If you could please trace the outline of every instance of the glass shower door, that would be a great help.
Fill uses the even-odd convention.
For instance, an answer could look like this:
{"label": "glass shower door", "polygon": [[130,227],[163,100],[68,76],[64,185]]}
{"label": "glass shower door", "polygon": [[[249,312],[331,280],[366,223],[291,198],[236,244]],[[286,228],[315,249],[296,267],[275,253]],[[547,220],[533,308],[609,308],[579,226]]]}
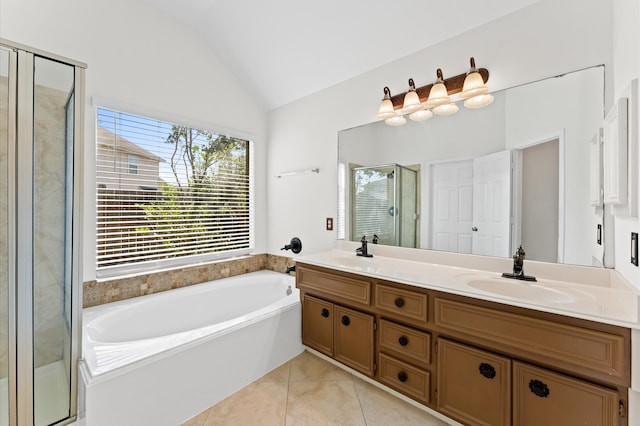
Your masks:
{"label": "glass shower door", "polygon": [[34,56],[33,105],[33,148],[32,207],[33,233],[32,238],[33,270],[33,374],[34,422],[36,426],[53,424],[70,416],[71,378],[70,291],[71,287],[73,179],[73,130],[74,66],[41,57]]}
{"label": "glass shower door", "polygon": [[9,67],[10,51],[0,47],[0,426],[5,426],[9,424],[9,376],[9,288],[8,284],[9,280],[8,257],[9,246],[8,229],[8,176],[9,104]]}

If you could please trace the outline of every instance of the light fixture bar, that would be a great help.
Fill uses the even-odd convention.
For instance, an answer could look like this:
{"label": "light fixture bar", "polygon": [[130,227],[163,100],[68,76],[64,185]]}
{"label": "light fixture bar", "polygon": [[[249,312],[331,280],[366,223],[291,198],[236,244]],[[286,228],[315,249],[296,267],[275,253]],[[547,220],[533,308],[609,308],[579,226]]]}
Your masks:
{"label": "light fixture bar", "polygon": [[[462,91],[464,83],[467,73],[463,73],[443,80],[449,95],[457,94]],[[429,96],[433,84],[429,84],[415,89],[421,102],[426,102]],[[393,95],[391,99],[394,109],[401,109],[403,105],[404,99],[406,92]],[[486,85],[489,78],[489,71],[484,68],[477,69]]]}

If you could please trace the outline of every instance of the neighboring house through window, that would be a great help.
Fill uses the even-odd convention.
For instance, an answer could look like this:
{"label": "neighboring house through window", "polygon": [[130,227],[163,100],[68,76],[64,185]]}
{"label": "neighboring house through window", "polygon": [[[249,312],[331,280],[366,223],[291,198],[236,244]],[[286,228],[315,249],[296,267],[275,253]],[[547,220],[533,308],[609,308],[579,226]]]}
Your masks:
{"label": "neighboring house through window", "polygon": [[159,265],[185,263],[249,253],[253,248],[253,189],[251,149],[252,142],[210,131],[100,108],[96,125],[97,238],[97,275],[113,275],[130,271],[155,268]]}

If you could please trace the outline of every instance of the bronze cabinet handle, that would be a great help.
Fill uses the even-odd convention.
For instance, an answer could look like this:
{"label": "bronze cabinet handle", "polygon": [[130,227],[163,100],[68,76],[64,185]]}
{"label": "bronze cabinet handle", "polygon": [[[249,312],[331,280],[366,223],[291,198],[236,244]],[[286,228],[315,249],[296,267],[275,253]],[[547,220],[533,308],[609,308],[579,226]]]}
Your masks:
{"label": "bronze cabinet handle", "polygon": [[406,373],[402,371],[400,371],[397,375],[398,380],[403,383],[407,381],[408,377]]}
{"label": "bronze cabinet handle", "polygon": [[529,383],[529,388],[532,393],[539,397],[544,398],[548,397],[548,396],[550,392],[549,388],[546,384],[539,380],[536,380],[532,379]]}
{"label": "bronze cabinet handle", "polygon": [[494,367],[487,363],[481,363],[479,366],[479,370],[480,374],[484,376],[485,378],[492,379],[496,376],[496,371]]}
{"label": "bronze cabinet handle", "polygon": [[402,297],[397,297],[394,301],[395,306],[399,308],[403,307],[405,303],[404,299],[400,298]]}
{"label": "bronze cabinet handle", "polygon": [[341,319],[341,323],[346,326],[348,326],[350,323],[350,319],[347,315],[343,315]]}
{"label": "bronze cabinet handle", "polygon": [[407,337],[405,336],[400,336],[398,340],[398,343],[402,346],[406,346],[409,342]]}
{"label": "bronze cabinet handle", "polygon": [[323,308],[321,312],[322,317],[326,318],[329,317],[329,310],[327,308]]}

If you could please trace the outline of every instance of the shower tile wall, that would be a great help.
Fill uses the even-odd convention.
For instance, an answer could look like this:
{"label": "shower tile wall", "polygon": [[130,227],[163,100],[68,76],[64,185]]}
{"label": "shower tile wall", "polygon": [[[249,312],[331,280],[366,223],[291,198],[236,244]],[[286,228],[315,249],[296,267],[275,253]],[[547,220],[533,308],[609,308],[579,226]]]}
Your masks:
{"label": "shower tile wall", "polygon": [[34,248],[34,281],[35,285],[34,302],[34,337],[35,345],[34,362],[36,367],[48,364],[63,358],[65,343],[68,339],[67,325],[64,319],[64,266],[65,228],[60,225],[65,223],[64,199],[65,199],[65,149],[60,142],[65,140],[66,106],[68,93],[36,85],[35,94],[38,100],[35,104],[34,114],[37,118],[34,133],[35,143],[34,162],[34,238],[38,243]]}

